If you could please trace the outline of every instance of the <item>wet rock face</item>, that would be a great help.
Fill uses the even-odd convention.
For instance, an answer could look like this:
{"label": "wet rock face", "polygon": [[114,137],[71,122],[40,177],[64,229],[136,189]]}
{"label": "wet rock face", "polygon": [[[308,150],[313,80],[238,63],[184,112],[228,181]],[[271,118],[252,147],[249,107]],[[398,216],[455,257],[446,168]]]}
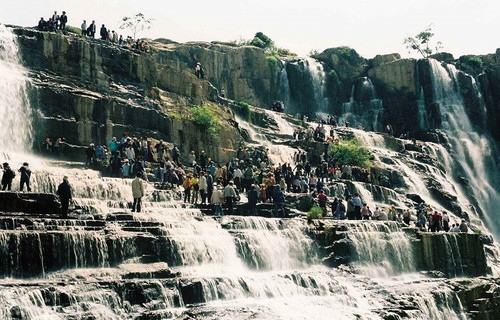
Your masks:
{"label": "wet rock face", "polygon": [[417,102],[419,91],[419,87],[417,81],[417,74],[416,61],[413,59],[401,59],[374,67],[368,71],[368,75],[377,89],[378,98],[382,99],[384,107],[386,122],[392,124],[396,135],[410,131],[414,132],[418,130],[418,109]]}
{"label": "wet rock face", "polygon": [[500,319],[500,280],[488,278],[489,279],[479,278],[477,279],[473,279],[461,280],[452,282],[454,289],[458,294],[462,304],[467,311],[467,315],[474,320],[479,320]]}
{"label": "wet rock face", "polygon": [[447,277],[474,276],[486,275],[489,271],[487,264],[483,245],[480,235],[475,234],[457,233],[422,233],[417,236],[422,240],[418,246],[420,247],[419,260],[423,269],[428,270],[435,270],[442,271]]}
{"label": "wet rock face", "polygon": [[[479,76],[479,81],[481,85],[483,96],[485,100],[487,112],[487,127],[490,132],[497,141],[500,141],[500,67],[497,66],[486,69],[485,74]],[[497,57],[499,51],[497,49]],[[500,61],[498,58],[497,61]]]}
{"label": "wet rock face", "polygon": [[[17,28],[14,32],[19,35],[20,50],[25,65],[33,82],[32,105],[40,111],[36,120],[35,149],[40,147],[39,143],[49,137],[54,140],[59,137],[64,137],[67,143],[63,149],[63,156],[81,160],[85,152],[82,148],[90,143],[105,143],[114,136],[119,137],[126,133],[138,136],[153,137],[178,144],[184,153],[193,150],[198,154],[204,149],[215,160],[226,161],[233,156],[233,150],[238,142],[239,132],[232,124],[226,125],[226,121],[232,117],[232,113],[222,116],[221,132],[215,137],[209,137],[205,129],[179,116],[178,109],[216,99],[216,90],[209,82],[196,79],[187,60],[189,45],[178,48],[157,48],[146,54],[112,45],[96,40],[36,31],[31,29]],[[215,52],[213,48],[195,47],[202,51]],[[213,63],[217,63],[217,59],[213,57]],[[244,51],[253,52],[250,48]]]}
{"label": "wet rock face", "polygon": [[60,213],[60,203],[58,198],[55,194],[32,193],[4,192],[0,192],[0,212],[21,212],[33,214],[51,214],[55,215]]}

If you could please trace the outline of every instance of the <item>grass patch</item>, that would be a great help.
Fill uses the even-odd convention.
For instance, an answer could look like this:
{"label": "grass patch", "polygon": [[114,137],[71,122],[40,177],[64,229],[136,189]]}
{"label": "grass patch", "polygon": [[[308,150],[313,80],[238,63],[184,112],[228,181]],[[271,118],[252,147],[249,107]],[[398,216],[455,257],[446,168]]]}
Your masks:
{"label": "grass patch", "polygon": [[194,123],[200,126],[205,128],[209,134],[214,135],[218,133],[220,129],[220,122],[221,122],[219,117],[214,110],[214,106],[208,105],[200,105],[202,106],[197,106],[190,109],[190,113]]}
{"label": "grass patch", "polygon": [[312,219],[318,219],[323,217],[323,210],[316,204],[314,204],[307,214],[307,219],[308,221],[312,221]]}
{"label": "grass patch", "polygon": [[75,26],[66,25],[65,30],[66,31],[69,33],[72,33],[77,35],[82,36],[82,32],[81,28],[73,27]]}
{"label": "grass patch", "polygon": [[250,114],[250,109],[249,104],[244,101],[239,101],[238,105],[241,107],[242,116],[244,116],[247,120]]}

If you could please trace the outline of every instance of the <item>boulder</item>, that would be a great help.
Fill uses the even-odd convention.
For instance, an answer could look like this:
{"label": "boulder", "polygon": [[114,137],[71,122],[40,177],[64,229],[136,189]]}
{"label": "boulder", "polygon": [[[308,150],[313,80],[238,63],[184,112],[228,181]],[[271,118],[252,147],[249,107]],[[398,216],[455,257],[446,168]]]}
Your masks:
{"label": "boulder", "polygon": [[401,57],[399,53],[390,53],[392,54],[377,55],[372,59],[370,61],[370,65],[372,68],[377,66],[395,61],[401,59]]}
{"label": "boulder", "polygon": [[60,203],[58,198],[55,194],[35,193],[9,192],[0,192],[0,211],[5,212],[19,212],[33,214],[60,214]]}

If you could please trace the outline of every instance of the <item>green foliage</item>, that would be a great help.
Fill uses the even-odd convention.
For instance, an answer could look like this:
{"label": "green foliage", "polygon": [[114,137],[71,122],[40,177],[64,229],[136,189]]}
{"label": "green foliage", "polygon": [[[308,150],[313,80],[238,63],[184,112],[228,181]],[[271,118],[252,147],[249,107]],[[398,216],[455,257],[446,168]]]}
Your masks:
{"label": "green foliage", "polygon": [[362,145],[359,141],[355,139],[345,141],[341,141],[337,144],[338,143],[331,143],[331,154],[336,163],[340,166],[345,165],[360,166],[358,167],[368,168],[370,164],[371,155],[368,149]]}
{"label": "green foliage", "polygon": [[289,50],[289,49],[277,47],[273,45],[267,49],[267,53],[272,56],[295,56],[297,55]]}
{"label": "green foliage", "polygon": [[168,113],[168,116],[173,120],[179,120],[181,119],[181,115],[177,112],[170,112],[172,113]]}
{"label": "green foliage", "polygon": [[442,43],[438,41],[436,44],[434,49],[432,49],[430,44],[434,34],[432,31],[432,23],[428,28],[414,36],[409,36],[404,39],[404,43],[409,51],[414,50],[421,54],[425,59],[434,53],[438,53],[441,48],[442,50]]}
{"label": "green foliage", "polygon": [[214,135],[218,133],[220,129],[220,119],[216,114],[211,106],[205,105],[197,106],[190,109],[190,112],[193,119],[194,123],[205,128],[209,134]]}
{"label": "green foliage", "polygon": [[238,103],[241,108],[242,112],[242,114],[247,120],[250,114],[250,109],[249,104],[244,101],[239,101],[239,103]]}
{"label": "green foliage", "polygon": [[463,63],[472,67],[472,68],[476,68],[478,69],[482,68],[483,64],[483,62],[481,58],[477,56],[471,55],[467,56],[465,56],[460,58],[460,59]]}
{"label": "green foliage", "polygon": [[250,44],[264,49],[271,47],[273,45],[273,41],[267,36],[263,33],[261,32],[257,32],[254,37],[250,42]]}
{"label": "green foliage", "polygon": [[73,26],[66,25],[65,27],[65,31],[69,32],[70,33],[76,34],[80,36],[82,35],[82,33],[81,29]]}
{"label": "green foliage", "polygon": [[323,211],[319,206],[315,204],[309,211],[307,214],[307,218],[308,220],[317,219],[323,217]]}
{"label": "green foliage", "polygon": [[296,54],[287,49],[275,46],[274,41],[268,37],[268,36],[261,32],[257,32],[252,40],[248,42],[245,42],[240,39],[240,43],[248,44],[264,49],[266,53],[270,56],[296,56]]}
{"label": "green foliage", "polygon": [[139,13],[135,15],[130,17],[123,17],[122,20],[122,24],[120,25],[120,29],[129,29],[133,34],[133,38],[135,41],[136,37],[137,33],[138,33],[144,30],[149,30],[151,27],[153,20],[154,19],[149,19],[145,17],[143,13]]}

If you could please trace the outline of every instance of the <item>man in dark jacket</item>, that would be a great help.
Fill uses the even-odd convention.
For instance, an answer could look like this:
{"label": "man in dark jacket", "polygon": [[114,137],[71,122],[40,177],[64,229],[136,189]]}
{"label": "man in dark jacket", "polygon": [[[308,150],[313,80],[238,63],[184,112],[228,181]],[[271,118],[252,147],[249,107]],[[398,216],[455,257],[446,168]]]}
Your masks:
{"label": "man in dark jacket", "polygon": [[101,41],[102,40],[108,40],[108,35],[109,37],[107,29],[103,23],[102,26],[100,30]]}
{"label": "man in dark jacket", "polygon": [[60,24],[59,26],[60,30],[65,30],[65,27],[68,20],[67,16],[65,11],[63,11],[61,16],[60,17],[59,22],[60,20]]}
{"label": "man in dark jacket", "polygon": [[248,214],[251,215],[258,215],[258,213],[256,207],[257,204],[259,199],[259,193],[256,189],[254,184],[252,184],[249,191],[247,192],[248,204],[247,203],[248,209]]}
{"label": "man in dark jacket", "polygon": [[87,33],[89,37],[95,38],[96,28],[95,22],[94,19],[87,29]]}
{"label": "man in dark jacket", "polygon": [[281,214],[283,218],[287,217],[287,215],[285,205],[285,195],[283,191],[281,190],[280,186],[275,186],[274,197],[273,202],[274,200],[274,208],[275,214],[279,214],[277,213],[281,211]]}
{"label": "man in dark jacket", "polygon": [[20,191],[23,191],[24,185],[25,183],[26,185],[28,193],[29,192],[31,192],[30,183],[31,171],[27,162],[25,162],[22,167],[18,170],[21,174],[20,181]]}
{"label": "man in dark jacket", "polygon": [[59,185],[56,193],[59,197],[61,202],[61,214],[62,218],[67,218],[69,209],[69,203],[71,199],[72,201],[72,189],[68,181],[68,177],[64,175],[63,180],[63,182]]}
{"label": "man in dark jacket", "polygon": [[3,166],[4,170],[1,182],[2,184],[2,190],[9,190],[10,192],[11,188],[12,182],[15,176],[15,172],[11,169],[8,163],[4,163]]}

